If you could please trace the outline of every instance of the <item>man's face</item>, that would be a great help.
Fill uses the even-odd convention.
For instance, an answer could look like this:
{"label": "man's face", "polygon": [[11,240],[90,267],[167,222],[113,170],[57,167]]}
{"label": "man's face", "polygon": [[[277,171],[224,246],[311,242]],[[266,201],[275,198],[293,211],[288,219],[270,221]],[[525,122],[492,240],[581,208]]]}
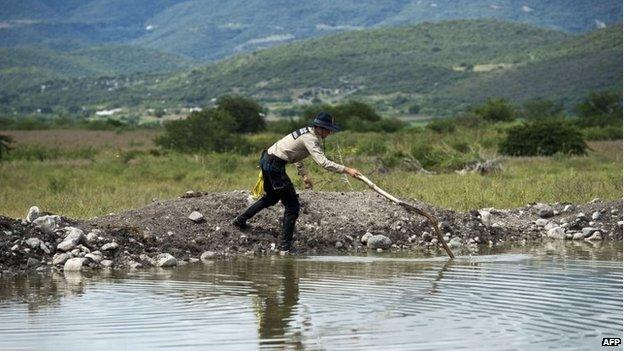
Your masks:
{"label": "man's face", "polygon": [[324,139],[329,135],[331,134],[331,131],[327,129],[318,127],[320,128],[318,128],[319,133],[319,137],[322,139]]}

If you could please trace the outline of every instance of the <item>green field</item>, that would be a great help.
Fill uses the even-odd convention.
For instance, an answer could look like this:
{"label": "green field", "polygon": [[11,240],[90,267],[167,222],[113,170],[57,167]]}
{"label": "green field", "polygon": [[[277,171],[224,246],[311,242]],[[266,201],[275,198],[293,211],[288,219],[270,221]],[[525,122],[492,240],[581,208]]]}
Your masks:
{"label": "green field", "polygon": [[[222,154],[188,155],[156,152],[150,140],[156,132],[125,133],[51,130],[31,132],[14,132],[17,144],[10,160],[0,163],[0,214],[17,218],[25,216],[29,207],[35,205],[46,211],[76,218],[87,218],[144,206],[154,199],[166,199],[178,196],[189,190],[215,192],[250,189],[257,178],[256,155]],[[444,137],[429,133],[407,133],[385,134],[344,132],[330,137],[328,141],[328,155],[334,159],[356,167],[390,193],[458,210],[466,210],[486,207],[507,208],[522,206],[531,202],[586,202],[596,197],[613,200],[622,198],[622,154],[621,141],[590,142],[591,150],[587,156],[565,156],[521,158],[505,158],[502,171],[486,175],[473,174],[461,175],[453,171],[462,156],[472,155],[471,151],[459,154],[449,148],[463,145],[462,140],[471,140],[487,146],[497,139],[497,131],[483,133],[477,130]],[[355,179],[345,182],[342,176],[321,170],[307,160],[317,191],[367,191],[366,187]],[[437,144],[430,153],[446,151],[441,162],[425,167],[438,173],[429,175],[409,170],[403,163],[408,149],[415,154],[429,143]],[[274,134],[260,134],[249,138],[260,148],[267,146],[279,136]],[[496,156],[490,147],[475,152],[485,158]],[[298,187],[302,183],[294,177],[294,168],[289,170]]]}

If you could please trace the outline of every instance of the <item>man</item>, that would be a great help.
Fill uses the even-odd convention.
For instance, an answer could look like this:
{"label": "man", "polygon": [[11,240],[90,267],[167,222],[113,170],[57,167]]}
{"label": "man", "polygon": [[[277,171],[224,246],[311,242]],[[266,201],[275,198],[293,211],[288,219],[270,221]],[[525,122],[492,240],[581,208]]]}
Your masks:
{"label": "man", "polygon": [[291,251],[294,231],[300,208],[298,197],[291,181],[285,171],[286,163],[295,163],[300,175],[302,175],[307,187],[312,188],[312,182],[307,176],[301,161],[309,155],[321,166],[326,169],[338,173],[345,173],[355,177],[359,174],[358,170],[338,164],[327,159],[320,145],[320,140],[324,140],[330,133],[338,130],[330,114],[326,112],[320,112],[315,118],[311,126],[302,128],[291,133],[275,143],[267,150],[263,151],[260,161],[260,167],[262,171],[265,195],[253,204],[244,212],[235,218],[232,224],[242,229],[247,227],[246,222],[263,209],[275,205],[280,199],[285,208],[283,222],[281,251]]}

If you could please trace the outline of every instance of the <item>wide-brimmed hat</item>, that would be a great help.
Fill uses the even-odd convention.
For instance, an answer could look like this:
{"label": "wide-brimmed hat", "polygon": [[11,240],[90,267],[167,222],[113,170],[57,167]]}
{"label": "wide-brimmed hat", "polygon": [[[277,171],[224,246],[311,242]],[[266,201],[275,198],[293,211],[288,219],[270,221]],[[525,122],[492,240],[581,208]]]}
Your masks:
{"label": "wide-brimmed hat", "polygon": [[325,112],[321,112],[316,115],[312,124],[314,126],[320,127],[335,132],[339,130],[339,127],[335,124],[334,123],[334,119],[329,113]]}

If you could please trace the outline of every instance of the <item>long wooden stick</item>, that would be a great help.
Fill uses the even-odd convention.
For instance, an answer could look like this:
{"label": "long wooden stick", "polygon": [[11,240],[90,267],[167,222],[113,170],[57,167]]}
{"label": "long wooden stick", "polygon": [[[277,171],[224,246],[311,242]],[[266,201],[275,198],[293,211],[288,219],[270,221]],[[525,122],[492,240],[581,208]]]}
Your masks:
{"label": "long wooden stick", "polygon": [[438,227],[438,222],[435,217],[430,214],[395,197],[380,188],[366,177],[360,174],[355,177],[360,180],[369,186],[373,190],[396,204],[401,206],[407,210],[421,215],[425,217],[429,222],[437,235],[439,243],[441,243],[450,258],[454,259],[455,257],[443,238],[443,237]]}

